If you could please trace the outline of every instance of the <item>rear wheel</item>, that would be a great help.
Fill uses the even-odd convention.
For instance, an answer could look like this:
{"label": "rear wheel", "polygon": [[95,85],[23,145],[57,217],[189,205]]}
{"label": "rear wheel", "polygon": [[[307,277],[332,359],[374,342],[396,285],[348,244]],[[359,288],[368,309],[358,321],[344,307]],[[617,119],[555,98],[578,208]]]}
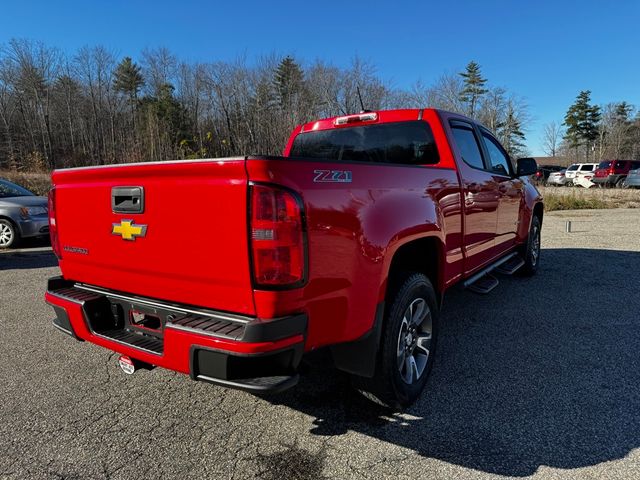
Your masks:
{"label": "rear wheel", "polygon": [[626,177],[624,177],[619,179],[618,179],[615,185],[617,189],[618,188],[626,188]]}
{"label": "rear wheel", "polygon": [[398,287],[389,299],[391,306],[387,312],[381,339],[374,378],[353,377],[353,384],[364,396],[381,405],[395,409],[400,409],[406,407],[415,401],[423,390],[433,363],[438,327],[438,308],[434,289],[427,277],[419,273],[407,274],[402,275],[398,283]]}
{"label": "rear wheel", "polygon": [[19,234],[16,228],[10,220],[4,219],[0,219],[0,248],[9,248],[18,244],[19,240]]}
{"label": "rear wheel", "polygon": [[532,219],[530,230],[524,253],[524,265],[520,270],[521,274],[529,276],[534,275],[537,271],[539,265],[541,248],[541,223],[538,216],[534,216]]}

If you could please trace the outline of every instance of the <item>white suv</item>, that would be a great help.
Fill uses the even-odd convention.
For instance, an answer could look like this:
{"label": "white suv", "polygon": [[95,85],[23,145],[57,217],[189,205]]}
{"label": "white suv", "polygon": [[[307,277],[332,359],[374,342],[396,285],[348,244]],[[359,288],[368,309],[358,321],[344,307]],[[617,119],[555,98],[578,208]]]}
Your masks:
{"label": "white suv", "polygon": [[584,164],[580,164],[578,169],[575,173],[573,180],[573,185],[580,186],[585,188],[589,188],[595,184],[591,180],[595,174],[595,171],[599,164],[593,163],[586,163]]}

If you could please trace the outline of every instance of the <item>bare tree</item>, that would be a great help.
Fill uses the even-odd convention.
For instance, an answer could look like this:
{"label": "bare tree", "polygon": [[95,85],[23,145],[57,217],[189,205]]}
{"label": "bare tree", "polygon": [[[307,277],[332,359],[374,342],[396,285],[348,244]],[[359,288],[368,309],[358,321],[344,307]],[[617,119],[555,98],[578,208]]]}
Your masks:
{"label": "bare tree", "polygon": [[552,122],[546,124],[543,128],[543,133],[542,144],[545,154],[550,157],[554,157],[558,156],[558,152],[564,133],[562,126],[553,120]]}
{"label": "bare tree", "polygon": [[[148,49],[137,56],[132,52],[116,55],[102,46],[87,46],[68,54],[39,43],[26,40],[13,40],[0,47],[0,167],[25,169],[58,166],[73,166],[181,158],[213,157],[251,153],[280,154],[293,126],[316,119],[358,112],[362,109],[413,108],[435,107],[461,113],[465,111],[463,78],[456,74],[444,74],[432,83],[417,82],[409,89],[395,88],[377,72],[374,64],[355,56],[346,68],[320,60],[308,63],[301,59],[273,54],[249,62],[242,57],[230,62],[191,63],[182,61],[164,47]],[[504,89],[487,86],[477,111],[488,126],[497,132],[508,117],[512,134],[526,124],[527,109]]]}

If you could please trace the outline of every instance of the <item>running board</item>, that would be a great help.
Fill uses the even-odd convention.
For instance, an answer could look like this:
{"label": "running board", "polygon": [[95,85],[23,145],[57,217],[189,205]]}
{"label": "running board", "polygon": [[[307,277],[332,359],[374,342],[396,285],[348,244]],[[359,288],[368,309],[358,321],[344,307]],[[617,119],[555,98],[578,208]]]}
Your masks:
{"label": "running board", "polygon": [[499,283],[497,279],[493,275],[489,274],[485,274],[485,275],[476,280],[475,282],[467,286],[467,290],[468,289],[476,293],[482,294],[486,294],[493,290]]}
{"label": "running board", "polygon": [[515,256],[510,259],[499,266],[495,269],[496,272],[505,275],[512,275],[520,269],[525,263],[523,259],[519,256]]}
{"label": "running board", "polygon": [[476,293],[484,294],[488,293],[498,285],[498,280],[490,273],[495,270],[500,273],[508,274],[512,274],[520,268],[524,263],[517,252],[512,252],[486,267],[463,282],[464,287]]}

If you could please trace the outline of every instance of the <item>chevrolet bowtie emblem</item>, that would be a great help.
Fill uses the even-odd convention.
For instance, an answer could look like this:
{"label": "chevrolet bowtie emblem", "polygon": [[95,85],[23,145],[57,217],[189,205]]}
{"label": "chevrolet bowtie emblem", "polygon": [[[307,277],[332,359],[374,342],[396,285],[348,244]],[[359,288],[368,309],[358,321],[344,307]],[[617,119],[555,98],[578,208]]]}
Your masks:
{"label": "chevrolet bowtie emblem", "polygon": [[112,234],[119,235],[123,238],[121,239],[133,241],[138,237],[145,237],[147,229],[147,225],[134,225],[134,220],[123,219],[120,223],[112,223]]}

